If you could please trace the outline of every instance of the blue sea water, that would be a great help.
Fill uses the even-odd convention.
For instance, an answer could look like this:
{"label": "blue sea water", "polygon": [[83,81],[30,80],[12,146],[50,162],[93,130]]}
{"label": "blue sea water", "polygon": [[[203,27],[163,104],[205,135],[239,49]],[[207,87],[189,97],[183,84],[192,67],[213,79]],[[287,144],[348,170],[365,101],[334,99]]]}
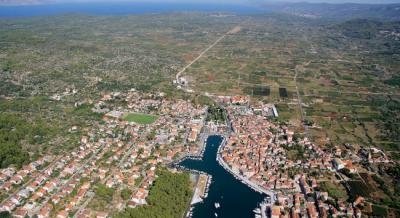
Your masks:
{"label": "blue sea water", "polygon": [[229,4],[222,4],[214,3],[216,4],[186,3],[148,3],[126,2],[113,3],[109,2],[97,3],[64,3],[52,4],[32,5],[10,6],[0,6],[0,17],[6,17],[10,18],[15,17],[44,16],[73,13],[77,13],[97,15],[122,15],[135,14],[158,13],[181,12],[197,11],[206,12],[229,12],[243,14],[261,13],[262,11],[260,8],[249,6]]}

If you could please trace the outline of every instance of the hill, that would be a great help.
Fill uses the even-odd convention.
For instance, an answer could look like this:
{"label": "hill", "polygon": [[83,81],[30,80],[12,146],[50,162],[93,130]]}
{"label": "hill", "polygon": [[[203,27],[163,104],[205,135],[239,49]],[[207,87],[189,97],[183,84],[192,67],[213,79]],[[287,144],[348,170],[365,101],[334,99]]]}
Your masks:
{"label": "hill", "polygon": [[313,18],[321,18],[337,20],[345,20],[359,18],[365,18],[385,20],[400,20],[400,4],[357,4],[351,3],[339,4],[317,3],[306,3],[271,3],[263,4],[263,7],[269,11],[286,13],[299,16]]}

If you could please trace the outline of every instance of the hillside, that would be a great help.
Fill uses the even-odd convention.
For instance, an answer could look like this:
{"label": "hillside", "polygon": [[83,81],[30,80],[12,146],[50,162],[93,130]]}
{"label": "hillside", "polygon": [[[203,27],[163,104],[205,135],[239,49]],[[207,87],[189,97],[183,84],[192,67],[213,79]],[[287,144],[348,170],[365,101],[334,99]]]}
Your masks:
{"label": "hillside", "polygon": [[400,20],[400,4],[353,4],[349,3],[343,4],[314,3],[268,3],[263,5],[264,8],[269,11],[286,13],[310,18],[320,18],[338,20],[345,20],[359,18],[371,18],[383,20]]}

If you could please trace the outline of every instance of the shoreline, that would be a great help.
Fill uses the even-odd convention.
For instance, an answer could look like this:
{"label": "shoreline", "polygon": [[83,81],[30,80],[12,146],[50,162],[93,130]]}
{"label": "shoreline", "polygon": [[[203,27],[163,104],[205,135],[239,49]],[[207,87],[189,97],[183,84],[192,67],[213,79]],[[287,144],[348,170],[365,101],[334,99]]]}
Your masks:
{"label": "shoreline", "polygon": [[238,180],[250,188],[259,193],[264,194],[274,199],[275,195],[276,194],[272,191],[266,190],[243,176],[234,172],[222,158],[221,155],[221,151],[226,144],[227,140],[225,136],[219,133],[214,133],[216,134],[207,134],[207,138],[206,136],[205,139],[203,147],[201,154],[197,155],[189,155],[185,156],[175,163],[173,165],[178,169],[186,171],[197,174],[208,174],[204,172],[185,168],[179,165],[179,163],[187,159],[197,160],[201,160],[202,158],[207,145],[207,141],[208,137],[213,136],[217,136],[222,138],[222,140],[220,144],[219,145],[217,152],[216,159],[220,166],[221,166],[236,179]]}
{"label": "shoreline", "polygon": [[219,146],[219,147],[217,151],[217,155],[216,159],[219,164],[228,172],[232,175],[234,176],[234,178],[238,180],[250,188],[259,193],[264,194],[268,196],[272,199],[276,198],[275,197],[275,193],[272,191],[266,190],[257,184],[253,182],[241,175],[233,171],[223,159],[221,156],[221,149],[225,146],[227,141],[226,137],[225,137],[221,135],[216,135],[223,138],[223,140]]}
{"label": "shoreline", "polygon": [[217,136],[223,139],[218,146],[216,157],[216,160],[221,167],[226,171],[234,177],[234,179],[238,180],[245,185],[254,191],[268,196],[272,199],[275,199],[276,195],[273,191],[266,190],[243,176],[234,172],[222,158],[221,155],[221,151],[227,142],[227,135],[219,133],[212,133],[214,134],[209,133],[204,138],[203,147],[201,152],[197,155],[186,155],[181,158],[173,163],[171,165],[179,171],[185,171],[197,175],[197,176],[204,175],[208,176],[209,179],[207,187],[206,186],[207,194],[199,201],[193,202],[194,199],[200,197],[195,195],[198,188],[198,180],[197,182],[187,211],[185,211],[185,217],[191,217],[193,208],[197,204],[202,202],[207,197],[210,184],[211,184],[212,176],[202,171],[197,170],[189,169],[178,164],[187,159],[196,160],[202,160],[207,144],[207,139],[211,136]]}

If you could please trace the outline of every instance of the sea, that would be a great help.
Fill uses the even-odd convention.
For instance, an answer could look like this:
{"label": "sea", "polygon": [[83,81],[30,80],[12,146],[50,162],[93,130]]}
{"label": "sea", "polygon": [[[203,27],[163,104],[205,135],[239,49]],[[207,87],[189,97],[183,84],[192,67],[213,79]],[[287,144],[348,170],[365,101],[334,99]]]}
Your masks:
{"label": "sea", "polygon": [[94,15],[120,15],[139,14],[162,13],[185,12],[227,12],[239,14],[250,14],[261,13],[264,11],[258,7],[254,6],[234,4],[210,3],[205,4],[199,3],[151,3],[129,2],[91,2],[87,3],[59,3],[49,4],[29,5],[7,6],[0,6],[0,18],[30,17],[31,16],[49,16],[54,15],[76,13]]}
{"label": "sea", "polygon": [[[192,218],[210,218],[214,217],[225,218],[254,218],[255,216],[253,210],[263,201],[266,196],[253,190],[238,180],[221,166],[216,159],[218,148],[223,140],[221,136],[214,135],[207,138],[206,147],[202,160],[187,159],[180,163],[179,165],[188,169],[202,171],[212,176],[212,181],[209,187],[208,197],[202,202],[194,205],[193,214]],[[219,203],[220,207],[216,208],[214,203]]]}

